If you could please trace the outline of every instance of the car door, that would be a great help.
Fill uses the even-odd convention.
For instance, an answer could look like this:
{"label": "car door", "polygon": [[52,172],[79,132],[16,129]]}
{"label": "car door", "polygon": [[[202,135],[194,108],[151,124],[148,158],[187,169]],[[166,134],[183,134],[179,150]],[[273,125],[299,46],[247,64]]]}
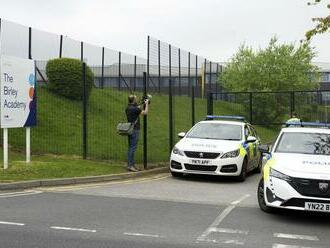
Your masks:
{"label": "car door", "polygon": [[251,169],[256,168],[258,165],[260,157],[260,153],[258,149],[258,148],[260,144],[260,140],[258,136],[254,127],[250,125],[248,125],[249,131],[249,135],[255,137],[256,139],[256,141],[249,144],[250,145],[251,159],[253,161],[252,163],[253,165]]}
{"label": "car door", "polygon": [[247,153],[248,162],[247,169],[249,172],[254,165],[252,149],[252,144],[247,142],[248,135],[249,136],[251,136],[251,132],[248,126],[249,125],[245,125],[244,127],[244,131],[245,139],[244,147]]}

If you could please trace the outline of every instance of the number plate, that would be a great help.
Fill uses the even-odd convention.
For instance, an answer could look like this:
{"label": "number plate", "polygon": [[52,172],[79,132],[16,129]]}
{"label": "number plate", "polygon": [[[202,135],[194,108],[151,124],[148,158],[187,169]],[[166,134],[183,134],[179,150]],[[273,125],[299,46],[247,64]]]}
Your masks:
{"label": "number plate", "polygon": [[203,160],[193,159],[192,161],[191,159],[191,164],[200,165],[208,165],[210,161],[208,160]]}
{"label": "number plate", "polygon": [[330,212],[330,204],[324,203],[307,202],[305,202],[305,210],[313,211],[326,212]]}

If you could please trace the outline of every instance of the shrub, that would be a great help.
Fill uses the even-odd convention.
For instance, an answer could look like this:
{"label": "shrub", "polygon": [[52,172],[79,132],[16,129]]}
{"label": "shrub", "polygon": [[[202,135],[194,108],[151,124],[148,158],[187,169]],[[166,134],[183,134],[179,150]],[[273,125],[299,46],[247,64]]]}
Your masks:
{"label": "shrub", "polygon": [[[65,58],[59,58],[57,59],[49,60],[46,67],[46,73],[48,78],[49,84],[48,89],[54,93],[61,96],[74,100],[82,100],[83,93],[82,72],[82,63],[79,59]],[[86,76],[87,95],[88,97],[93,85],[94,76],[92,72],[88,66],[86,68]]]}

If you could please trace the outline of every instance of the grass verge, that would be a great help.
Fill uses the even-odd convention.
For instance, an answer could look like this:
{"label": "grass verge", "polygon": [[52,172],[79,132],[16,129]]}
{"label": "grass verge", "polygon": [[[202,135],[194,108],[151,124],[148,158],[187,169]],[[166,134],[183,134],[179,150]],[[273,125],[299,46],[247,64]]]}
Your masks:
{"label": "grass verge", "polygon": [[[25,163],[25,156],[19,153],[10,152],[9,157],[10,161],[8,170],[1,170],[0,175],[0,183],[44,179],[65,178],[78,177],[116,174],[126,172],[126,168],[124,163],[114,163],[90,160],[83,160],[79,158],[71,156],[38,155],[32,157],[32,161],[29,165]],[[3,162],[1,162],[1,169],[3,167]],[[1,161],[3,161],[3,158],[1,154]]]}

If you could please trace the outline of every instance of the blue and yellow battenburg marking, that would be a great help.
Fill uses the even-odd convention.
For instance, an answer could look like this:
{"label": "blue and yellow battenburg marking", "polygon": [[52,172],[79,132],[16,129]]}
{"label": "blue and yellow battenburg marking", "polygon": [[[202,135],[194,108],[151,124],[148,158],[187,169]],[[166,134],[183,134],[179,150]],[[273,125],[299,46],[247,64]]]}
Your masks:
{"label": "blue and yellow battenburg marking", "polygon": [[273,158],[271,154],[268,154],[266,158],[267,160],[267,161],[263,169],[263,176],[265,181],[268,181],[269,180],[270,170],[275,164],[276,162],[274,158]]}
{"label": "blue and yellow battenburg marking", "polygon": [[248,155],[249,159],[251,159],[256,156],[257,156],[257,151],[258,143],[249,143],[243,142],[240,146],[240,156],[245,157],[243,156]]}

